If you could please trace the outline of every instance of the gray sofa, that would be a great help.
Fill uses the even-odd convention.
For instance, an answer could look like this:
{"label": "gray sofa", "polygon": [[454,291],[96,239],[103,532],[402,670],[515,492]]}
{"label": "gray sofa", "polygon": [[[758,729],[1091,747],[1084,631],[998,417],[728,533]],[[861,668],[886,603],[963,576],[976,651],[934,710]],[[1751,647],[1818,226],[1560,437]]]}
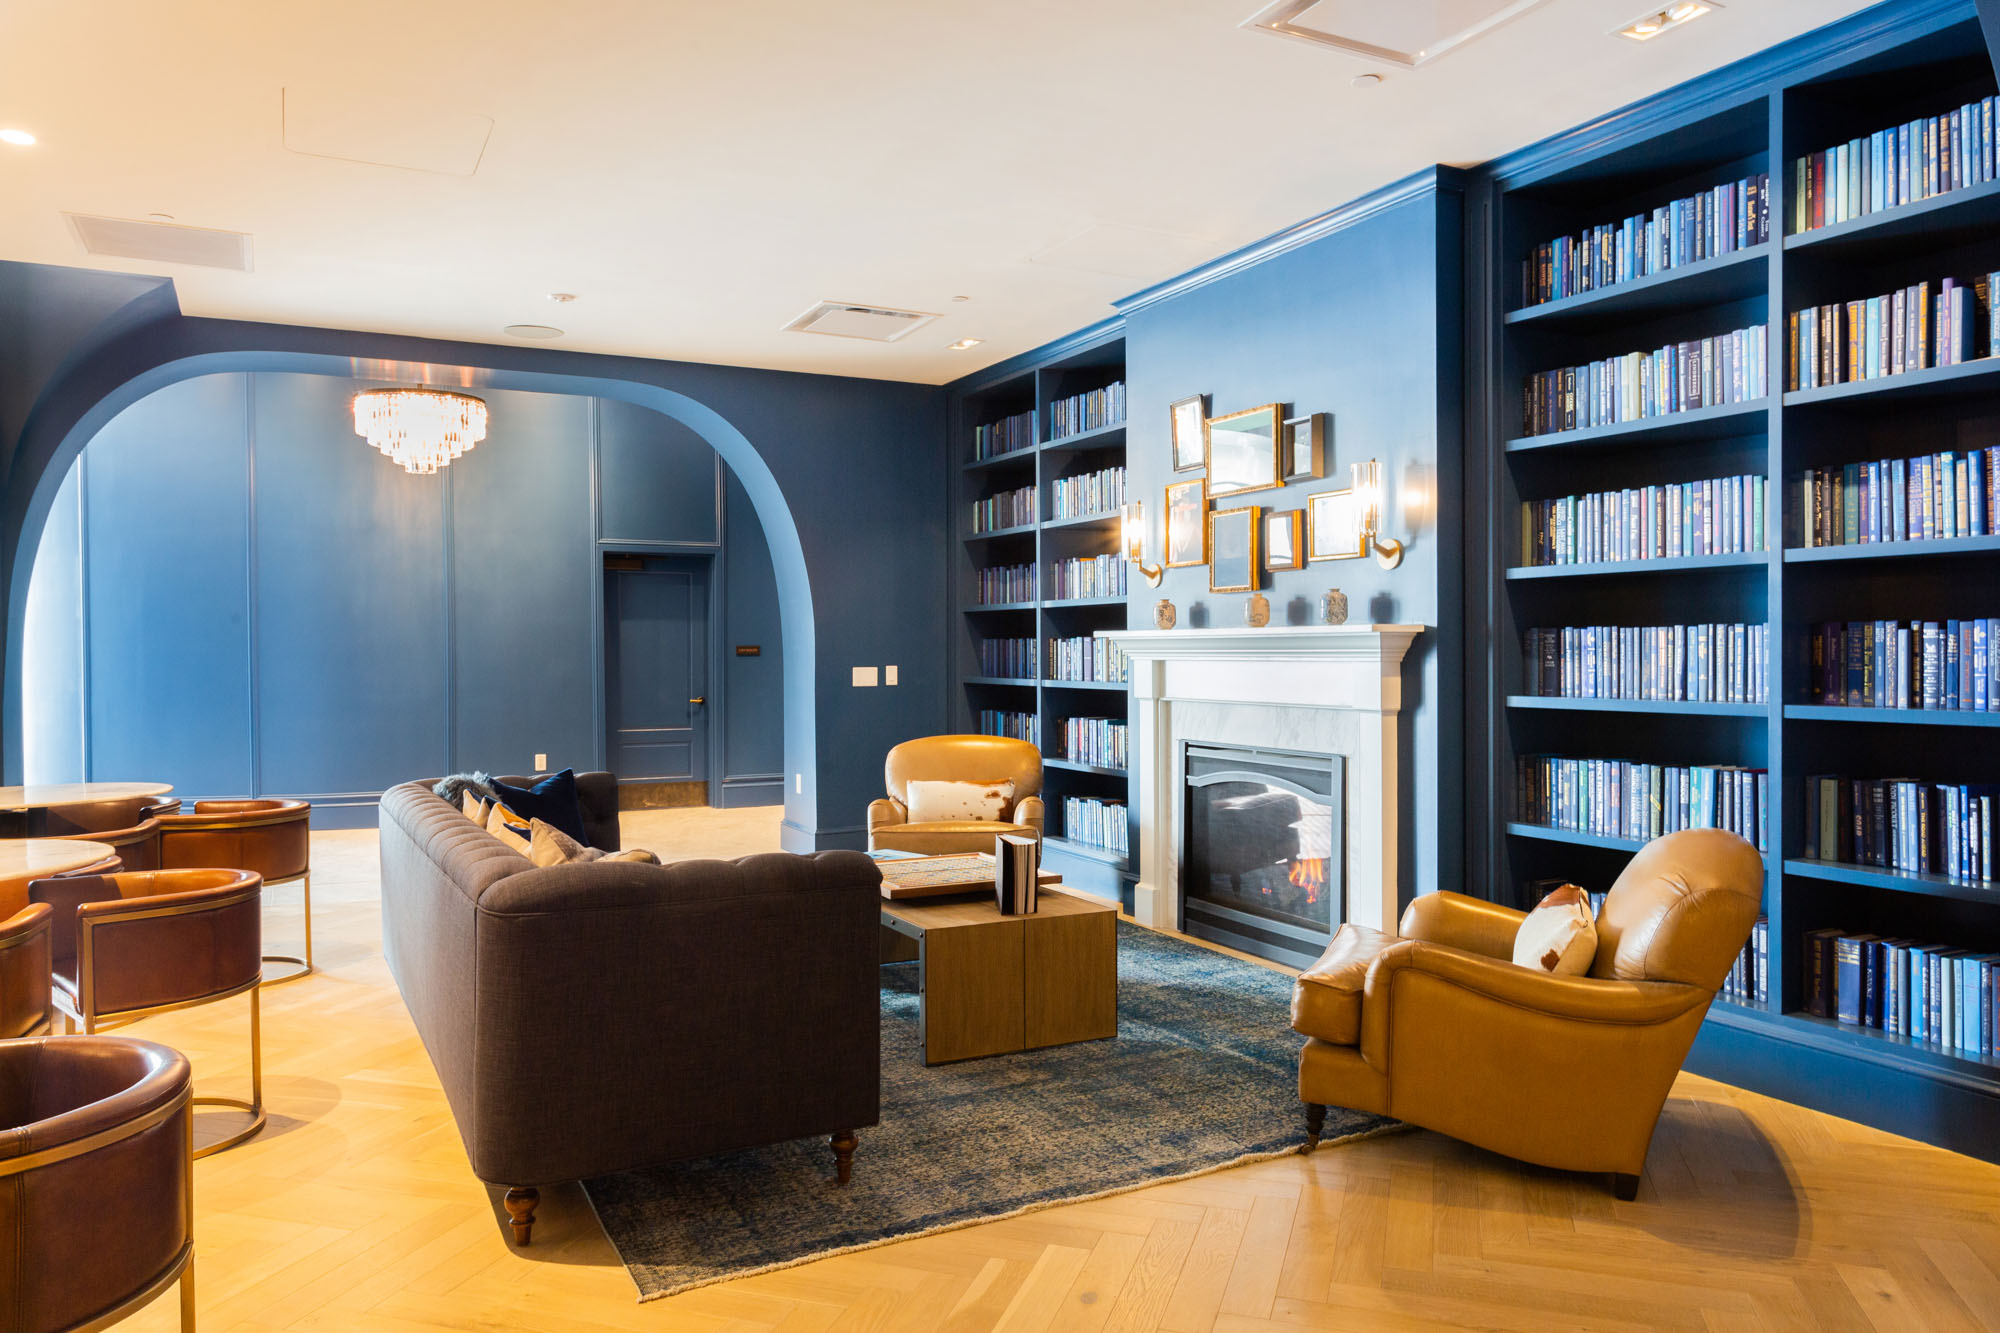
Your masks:
{"label": "gray sofa", "polygon": [[[839,1180],[847,1180],[857,1130],[877,1123],[879,1105],[878,870],[862,853],[774,854],[662,865],[592,862],[538,868],[464,817],[421,780],[395,787],[380,802],[383,937],[386,959],[440,1077],[476,1175],[504,1187],[517,1244],[530,1240],[538,1186],[810,1136],[829,1135]],[[577,779],[593,844],[618,847],[616,785],[610,774],[583,774]]]}

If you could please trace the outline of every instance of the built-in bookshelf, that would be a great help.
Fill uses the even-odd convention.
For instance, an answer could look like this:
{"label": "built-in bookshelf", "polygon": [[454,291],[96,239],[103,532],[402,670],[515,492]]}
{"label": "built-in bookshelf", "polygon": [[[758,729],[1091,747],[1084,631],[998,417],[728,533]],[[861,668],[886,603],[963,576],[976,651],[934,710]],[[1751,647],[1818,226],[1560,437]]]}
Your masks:
{"label": "built-in bookshelf", "polygon": [[[2000,243],[1994,71],[1971,7],[1926,4],[1823,47],[1815,59],[1772,60],[1768,78],[1734,74],[1727,96],[1686,97],[1678,119],[1621,113],[1605,129],[1493,164],[1484,245],[1490,255],[1482,436],[1491,652],[1468,723],[1490,779],[1470,851],[1492,897],[1519,906],[1554,879],[1603,892],[1650,833],[1685,822],[1735,826],[1765,840],[1765,983],[1733,986],[1710,1013],[1717,1072],[1793,1099],[1882,1116],[1891,1127],[1980,1151],[1957,1111],[2000,1125],[2000,1021],[1945,1035],[1910,1008],[1939,947],[2000,955],[2000,882],[1989,878],[2000,754],[2000,369],[1990,324]],[[1846,936],[1850,984],[1895,985],[1895,1005],[1870,1016],[1821,986],[1832,940]],[[1768,230],[1744,227],[1745,195],[1770,215]],[[1861,1091],[1884,1069],[1905,1080],[1895,1093]],[[1713,223],[1729,229],[1726,244],[1685,234]],[[1957,979],[1977,982],[1978,966],[1945,959]]]}
{"label": "built-in bookshelf", "polygon": [[1032,738],[1044,752],[1045,862],[1071,886],[1123,901],[1136,871],[1129,853],[1129,781],[1125,766],[1128,689],[1124,661],[1094,631],[1125,627],[1128,566],[1118,554],[1126,463],[1124,342],[1115,329],[1084,336],[1042,360],[1010,364],[970,381],[953,395],[956,636],[957,727]]}

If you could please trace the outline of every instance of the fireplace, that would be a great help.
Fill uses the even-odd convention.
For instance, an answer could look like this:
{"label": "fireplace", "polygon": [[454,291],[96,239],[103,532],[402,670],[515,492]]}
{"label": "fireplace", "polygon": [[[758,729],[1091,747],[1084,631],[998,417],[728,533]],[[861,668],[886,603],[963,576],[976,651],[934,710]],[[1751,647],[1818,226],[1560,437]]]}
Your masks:
{"label": "fireplace", "polygon": [[1341,756],[1188,741],[1183,750],[1184,802],[1181,877],[1182,928],[1187,933],[1293,966],[1305,966],[1317,958],[1344,917],[1344,762]]}

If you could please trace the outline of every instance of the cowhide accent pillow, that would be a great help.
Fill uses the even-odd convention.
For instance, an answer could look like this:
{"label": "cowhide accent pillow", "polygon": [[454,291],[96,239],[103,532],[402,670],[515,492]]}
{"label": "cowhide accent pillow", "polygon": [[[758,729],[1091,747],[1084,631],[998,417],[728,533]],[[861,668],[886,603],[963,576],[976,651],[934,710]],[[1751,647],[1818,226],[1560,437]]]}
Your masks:
{"label": "cowhide accent pillow", "polygon": [[908,819],[911,824],[962,821],[1001,821],[1013,802],[1015,789],[1012,779],[993,783],[974,783],[951,781],[911,781],[906,784]]}
{"label": "cowhide accent pillow", "polygon": [[1586,890],[1568,883],[1547,894],[1523,920],[1514,943],[1513,962],[1552,975],[1582,975],[1590,969],[1596,951],[1597,934]]}

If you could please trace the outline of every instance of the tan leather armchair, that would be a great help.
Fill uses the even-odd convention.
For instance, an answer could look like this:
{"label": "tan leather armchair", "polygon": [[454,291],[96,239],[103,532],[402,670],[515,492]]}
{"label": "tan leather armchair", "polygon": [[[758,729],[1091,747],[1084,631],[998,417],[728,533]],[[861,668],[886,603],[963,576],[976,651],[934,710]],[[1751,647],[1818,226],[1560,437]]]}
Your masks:
{"label": "tan leather armchair", "polygon": [[0,924],[0,1039],[16,1038],[44,1032],[49,1028],[51,1011],[51,943],[50,910],[46,905],[31,904]]}
{"label": "tan leather armchair", "polygon": [[111,1036],[0,1041],[0,1327],[12,1333],[66,1333],[103,1328],[149,1302],[178,1279],[182,1333],[194,1329],[193,1234],[190,1069],[183,1055],[154,1043]]}
{"label": "tan leather armchair", "polygon": [[257,873],[266,886],[301,882],[304,925],[304,955],[265,955],[264,962],[288,967],[266,978],[267,985],[296,980],[315,971],[312,932],[310,853],[310,803],[301,799],[197,800],[189,813],[170,811],[160,815],[159,869],[228,867]]}
{"label": "tan leather armchair", "polygon": [[[1040,796],[1043,768],[1039,749],[1024,740],[984,735],[939,735],[907,741],[892,748],[885,761],[886,798],[873,801],[868,808],[869,850],[894,850],[933,855],[992,850],[999,834],[1042,836],[1045,809]],[[1013,798],[998,821],[965,820],[910,823],[906,799],[909,781],[1013,782]]]}
{"label": "tan leather armchair", "polygon": [[138,872],[161,869],[161,847],[160,798],[146,797],[55,806],[47,809],[44,828],[45,836],[64,838],[82,838],[112,846],[114,855],[107,861],[77,872],[99,874],[124,870]]}
{"label": "tan leather armchair", "polygon": [[194,1104],[247,1112],[249,1125],[195,1152],[201,1158],[245,1141],[259,1131],[267,1119],[262,1099],[260,1006],[261,880],[256,873],[230,869],[196,869],[33,880],[29,887],[31,900],[51,908],[51,955],[54,1008],[70,1026],[90,1034],[124,1026],[146,1016],[249,994],[252,1098],[247,1101],[210,1095],[194,1098]]}
{"label": "tan leather armchair", "polygon": [[1718,987],[1745,944],[1760,907],[1763,867],[1757,852],[1740,837],[1720,830],[1690,830],[1655,839],[1634,857],[1610,891],[1598,919],[1598,949],[1587,976],[1556,977],[1512,963],[1512,946],[1523,913],[1449,891],[1420,896],[1403,914],[1400,939],[1350,924],[1342,927],[1326,953],[1295,982],[1292,1028],[1309,1038],[1300,1056],[1299,1091],[1308,1111],[1308,1150],[1317,1143],[1327,1104],[1388,1115],[1509,1156],[1559,1169],[1612,1173],[1618,1198],[1633,1199],[1659,1113]]}

